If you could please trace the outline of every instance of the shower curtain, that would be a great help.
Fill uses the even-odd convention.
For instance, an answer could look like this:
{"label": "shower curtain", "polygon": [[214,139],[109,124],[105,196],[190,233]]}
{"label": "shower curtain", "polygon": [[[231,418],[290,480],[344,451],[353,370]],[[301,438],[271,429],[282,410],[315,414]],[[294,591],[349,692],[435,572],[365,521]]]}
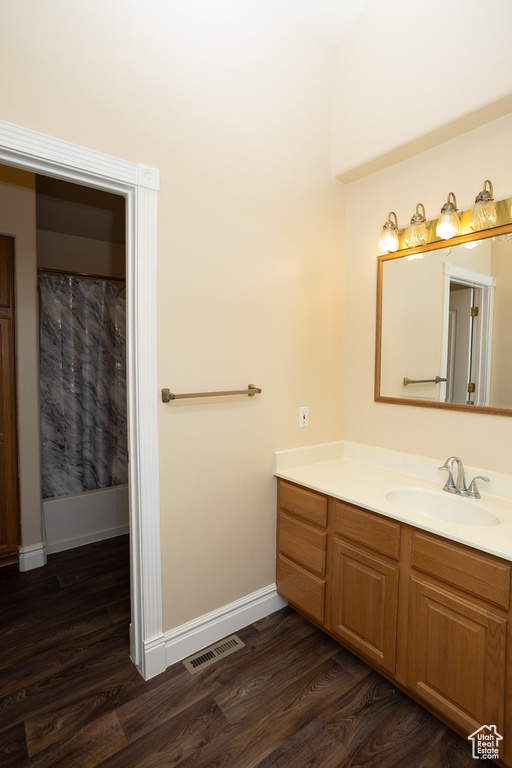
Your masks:
{"label": "shower curtain", "polygon": [[127,483],[127,448],[125,326],[125,286],[120,288],[107,281],[42,275],[40,286],[41,305],[40,348],[41,439],[42,451],[42,497],[49,498]]}

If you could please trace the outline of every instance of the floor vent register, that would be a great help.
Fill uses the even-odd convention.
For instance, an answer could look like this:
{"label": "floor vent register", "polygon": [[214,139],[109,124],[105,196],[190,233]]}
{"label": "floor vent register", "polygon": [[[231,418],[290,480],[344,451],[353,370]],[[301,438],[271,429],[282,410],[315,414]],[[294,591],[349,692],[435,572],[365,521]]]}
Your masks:
{"label": "floor vent register", "polygon": [[193,674],[213,664],[219,660],[233,653],[246,645],[237,635],[232,635],[215,644],[212,645],[200,651],[194,655],[184,660],[183,663],[189,672]]}

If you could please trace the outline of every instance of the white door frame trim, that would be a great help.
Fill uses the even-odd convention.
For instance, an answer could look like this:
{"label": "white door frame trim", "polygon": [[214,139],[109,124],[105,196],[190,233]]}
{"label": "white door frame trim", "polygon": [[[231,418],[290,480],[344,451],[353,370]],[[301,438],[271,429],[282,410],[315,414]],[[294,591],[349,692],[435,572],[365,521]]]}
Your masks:
{"label": "white door frame trim", "polygon": [[165,670],[165,642],[162,629],[162,604],[157,411],[157,320],[156,316],[157,218],[159,170],[145,165],[126,161],[0,120],[0,163],[45,175],[123,195],[126,199],[127,329],[127,370],[129,446],[131,601],[130,655],[145,680]]}
{"label": "white door frame trim", "polygon": [[[496,281],[495,277],[463,268],[446,262],[444,266],[444,311],[442,349],[441,376],[446,378],[448,369],[448,358],[447,354],[448,346],[450,293],[450,282],[457,282],[468,286],[482,288],[480,334],[477,338],[478,370],[478,375],[476,383],[477,397],[476,401],[477,405],[490,406],[490,386],[492,347],[494,292]],[[443,394],[442,401],[446,399],[446,383],[441,385]]]}

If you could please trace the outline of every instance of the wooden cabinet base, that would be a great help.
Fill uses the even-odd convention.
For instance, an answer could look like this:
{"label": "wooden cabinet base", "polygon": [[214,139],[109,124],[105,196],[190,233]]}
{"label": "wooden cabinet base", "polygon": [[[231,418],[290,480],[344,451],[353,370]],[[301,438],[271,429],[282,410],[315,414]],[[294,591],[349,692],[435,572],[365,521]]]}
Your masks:
{"label": "wooden cabinet base", "polygon": [[512,613],[510,605],[511,563],[325,496],[280,480],[278,498],[277,581],[278,590],[296,610],[328,633],[465,738],[481,727],[494,726],[501,737],[499,765],[512,768]]}

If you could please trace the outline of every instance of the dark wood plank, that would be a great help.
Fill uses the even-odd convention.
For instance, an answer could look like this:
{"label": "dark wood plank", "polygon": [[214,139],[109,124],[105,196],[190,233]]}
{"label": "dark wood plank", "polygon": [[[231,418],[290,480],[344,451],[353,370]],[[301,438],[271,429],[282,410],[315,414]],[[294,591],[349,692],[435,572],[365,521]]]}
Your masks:
{"label": "dark wood plank", "polygon": [[347,753],[346,748],[339,742],[330,730],[315,718],[301,729],[258,764],[257,768],[337,768],[342,765]]}
{"label": "dark wood plank", "polygon": [[[96,686],[101,686],[105,679],[110,677],[113,669],[119,670],[119,676],[127,670],[131,672],[132,665],[128,656],[128,644],[127,637],[121,637],[110,643],[110,647],[89,655],[86,659],[65,667],[59,659],[57,650],[51,652],[51,661],[45,677],[45,668],[40,669],[39,664],[43,661],[40,657],[33,663],[29,671],[32,679],[29,684],[21,686],[0,699],[0,721],[3,727],[8,727],[53,705],[56,700],[64,704],[85,693],[93,691]],[[10,685],[14,688],[15,682],[13,673],[9,669],[10,675]]]}
{"label": "dark wood plank", "polygon": [[109,604],[106,608],[113,622],[121,621],[126,619],[130,619],[131,615],[131,602],[129,598],[126,598],[114,603]]}
{"label": "dark wood plank", "polygon": [[377,673],[372,672],[347,694],[341,697],[319,715],[320,720],[328,727],[347,748],[347,752],[354,749],[362,742],[370,737],[372,733],[389,715],[393,710],[407,699],[405,695]]}
{"label": "dark wood plank", "polygon": [[96,720],[75,733],[68,739],[42,751],[29,761],[30,768],[69,768],[73,766],[81,768],[95,768],[112,755],[123,749],[127,744],[126,737],[115,712],[110,712],[103,717]]}
{"label": "dark wood plank", "polygon": [[407,768],[418,768],[447,730],[446,726],[420,706],[408,698],[398,707],[354,750],[350,752],[344,764],[344,768]]}
{"label": "dark wood plank", "polygon": [[[274,653],[272,657],[265,656],[259,664],[251,666],[247,673],[232,681],[220,691],[214,694],[217,702],[230,721],[234,723],[250,716],[255,710],[265,708],[269,688],[274,691],[282,691],[295,681],[308,673],[312,666],[317,667],[339,652],[339,644],[319,630],[284,651]],[[351,681],[355,682],[354,677],[347,673]]]}
{"label": "dark wood plank", "polygon": [[[188,764],[195,765],[195,756],[199,750],[227,727],[227,721],[214,701],[210,699],[203,699],[174,718],[164,723],[148,734],[133,742],[126,748],[102,764],[102,768],[171,768]],[[214,768],[215,763],[211,763],[209,768]]]}
{"label": "dark wood plank", "polygon": [[66,741],[96,719],[105,715],[114,709],[116,696],[120,689],[119,685],[105,685],[101,691],[96,690],[81,697],[76,701],[71,701],[52,709],[46,708],[41,714],[25,719],[25,730],[28,754],[32,757],[47,748],[61,741]]}
{"label": "dark wood plank", "polygon": [[[0,682],[0,712],[4,698],[22,689],[41,692],[46,688],[52,688],[54,684],[61,687],[63,678],[76,678],[81,669],[74,667],[79,661],[87,674],[91,672],[90,668],[99,662],[101,667],[101,657],[98,652],[105,653],[112,648],[117,649],[120,645],[123,653],[128,654],[127,636],[128,632],[128,622],[108,625],[104,628],[80,637],[75,637],[59,646],[45,650],[10,666],[2,671]],[[88,659],[92,659],[90,665],[86,663]]]}
{"label": "dark wood plank", "polygon": [[0,733],[0,765],[4,768],[18,768],[24,764],[27,757],[27,748],[23,724],[19,724],[1,732]]}
{"label": "dark wood plank", "polygon": [[317,711],[330,703],[344,691],[352,687],[357,681],[340,667],[333,658],[316,666],[312,658],[309,672],[302,677],[294,680],[284,689],[273,689],[270,697],[268,689],[253,701],[253,706],[246,717],[220,733],[220,735],[199,748],[190,760],[186,760],[179,764],[181,768],[211,768],[222,755],[222,764],[231,768],[254,768],[283,743],[314,718]]}
{"label": "dark wood plank", "polygon": [[[19,632],[14,632],[0,639],[0,669],[7,665],[11,666],[21,660],[52,649],[57,645],[76,641],[85,634],[89,634],[97,630],[112,627],[113,621],[110,612],[104,608],[64,622],[54,625],[41,622],[37,627],[33,626],[30,634],[24,629]],[[51,633],[47,630],[52,627]],[[2,684],[0,679],[0,692]]]}
{"label": "dark wood plank", "polygon": [[491,768],[497,764],[493,761],[478,761],[472,757],[472,753],[467,741],[448,728],[434,747],[420,764],[420,768],[476,768],[480,765],[485,763]]}
{"label": "dark wood plank", "polygon": [[373,672],[373,669],[347,649],[341,647],[337,655],[337,660],[340,665],[354,677],[358,680],[362,680],[367,676]]}

